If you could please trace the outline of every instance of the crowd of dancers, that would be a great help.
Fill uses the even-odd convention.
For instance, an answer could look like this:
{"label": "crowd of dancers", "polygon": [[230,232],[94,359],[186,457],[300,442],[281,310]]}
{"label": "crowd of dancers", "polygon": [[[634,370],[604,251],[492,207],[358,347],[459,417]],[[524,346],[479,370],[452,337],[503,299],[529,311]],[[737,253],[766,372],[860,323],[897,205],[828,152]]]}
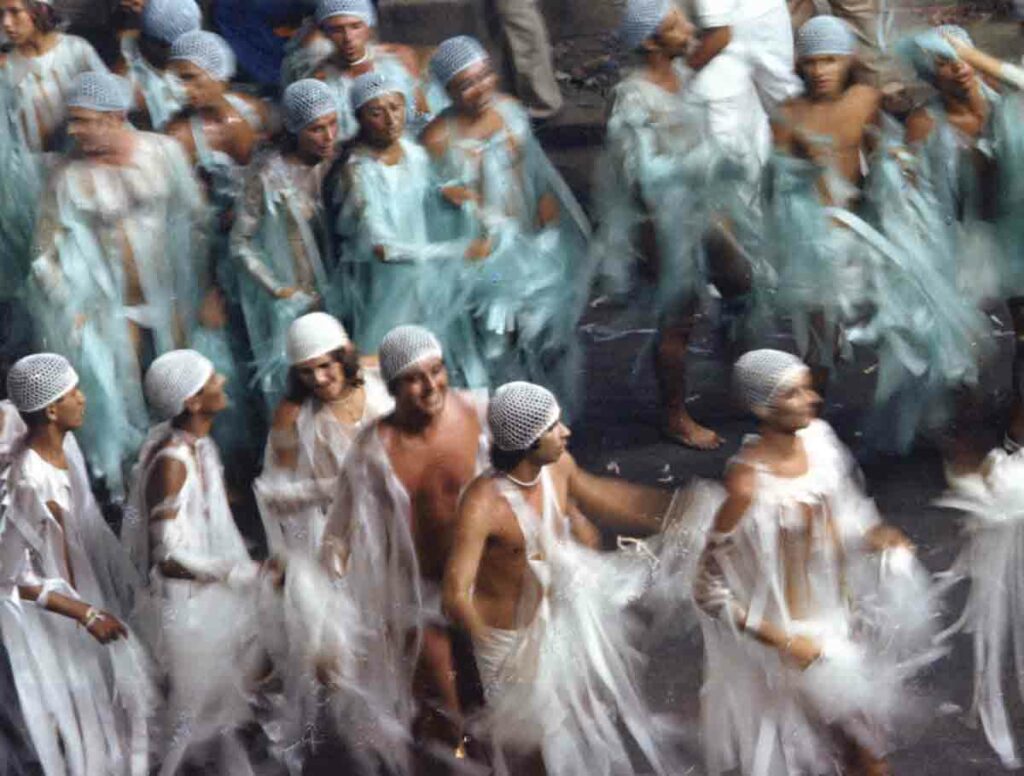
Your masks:
{"label": "crowd of dancers", "polygon": [[[880,774],[930,702],[916,680],[962,631],[974,637],[976,706],[988,741],[1007,768],[1020,765],[1002,682],[1011,669],[1024,689],[1024,99],[1024,70],[980,52],[960,26],[891,33],[869,13],[794,20],[782,0],[728,3],[626,0],[616,42],[635,64],[613,89],[588,218],[533,133],[556,98],[533,110],[502,92],[487,48],[465,35],[424,51],[378,40],[370,0],[319,0],[286,45],[278,100],[237,80],[233,48],[205,25],[196,0],[124,0],[118,61],[105,64],[86,41],[65,32],[48,0],[1,0],[5,47],[0,60],[0,313],[7,399],[0,404],[0,627],[11,674],[0,672],[0,772],[14,774],[543,773],[560,776],[637,773]],[[729,462],[722,481],[659,489],[586,472],[568,452],[569,422],[580,417],[584,399],[579,323],[593,301],[611,328],[651,326],[663,434],[684,446],[709,451],[724,441],[688,413],[686,356],[697,321],[711,314],[734,364],[732,390],[760,427]],[[962,511],[972,530],[954,567],[933,581],[916,558],[912,542],[878,515],[852,457],[817,411],[832,374],[855,347],[878,360],[864,437],[871,449],[904,454],[925,437],[948,455],[946,505]],[[643,677],[653,630],[682,635],[699,627],[704,647],[699,747],[673,709],[652,712]],[[962,433],[985,396],[981,378],[996,357],[990,311],[1008,308],[1014,331],[1011,417],[1000,447],[972,461]],[[971,590],[960,620],[941,631],[939,599],[963,579]],[[247,507],[259,512],[267,541],[255,560],[234,518]],[[799,354],[763,348],[766,336],[787,327]]]}

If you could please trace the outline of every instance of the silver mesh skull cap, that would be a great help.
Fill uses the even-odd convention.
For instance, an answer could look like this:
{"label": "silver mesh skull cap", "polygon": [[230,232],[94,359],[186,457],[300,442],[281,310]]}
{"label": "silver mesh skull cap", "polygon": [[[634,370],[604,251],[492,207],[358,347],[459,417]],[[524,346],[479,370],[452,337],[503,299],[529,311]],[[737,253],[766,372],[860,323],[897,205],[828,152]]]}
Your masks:
{"label": "silver mesh skull cap", "polygon": [[638,48],[643,42],[654,35],[673,7],[671,0],[627,0],[626,5],[619,29],[619,40],[625,49],[632,50]]}
{"label": "silver mesh skull cap", "polygon": [[826,15],[812,17],[798,31],[795,43],[797,59],[812,56],[836,55],[845,56],[854,54],[856,49],[856,38],[848,25],[837,17]]}
{"label": "silver mesh skull cap", "polygon": [[350,339],[343,325],[335,317],[323,312],[314,312],[302,316],[293,321],[287,333],[286,351],[289,364],[295,365],[340,349],[350,344]]}
{"label": "silver mesh skull cap", "polygon": [[179,36],[171,46],[169,61],[187,61],[204,71],[213,79],[222,82],[230,81],[234,77],[236,70],[236,59],[233,51],[229,44],[217,34],[201,30],[195,30]]}
{"label": "silver mesh skull cap", "polygon": [[8,398],[21,413],[31,413],[41,410],[62,398],[75,388],[79,382],[79,376],[66,358],[58,354],[50,353],[38,353],[21,358],[10,369],[7,379]]}
{"label": "silver mesh skull cap", "polygon": [[488,409],[488,421],[493,443],[498,449],[509,452],[526,450],[560,419],[561,410],[555,396],[547,389],[532,383],[518,381],[504,384],[496,390],[490,401]]}
{"label": "silver mesh skull cap", "polygon": [[79,74],[73,81],[67,101],[68,108],[76,108],[108,113],[127,113],[131,108],[133,100],[132,87],[126,79],[108,72],[88,71]]}
{"label": "silver mesh skull cap", "polygon": [[338,16],[352,16],[363,20],[369,27],[374,28],[378,25],[376,12],[370,0],[319,0],[316,6],[315,19],[318,25],[330,18]]}
{"label": "silver mesh skull cap", "polygon": [[352,108],[355,112],[368,102],[386,94],[404,94],[401,87],[394,80],[379,72],[369,72],[360,76],[353,81],[350,97]]}
{"label": "silver mesh skull cap", "polygon": [[201,391],[215,371],[213,364],[205,357],[196,351],[187,349],[168,351],[153,361],[146,373],[144,381],[144,392],[151,411],[158,420],[169,420],[181,414],[186,401]]}
{"label": "silver mesh skull cap", "polygon": [[488,53],[476,39],[465,35],[461,35],[445,40],[439,45],[430,62],[430,69],[434,76],[442,85],[446,85],[457,75],[468,68],[489,58]]}
{"label": "silver mesh skull cap", "polygon": [[771,408],[778,393],[809,370],[807,365],[795,355],[781,351],[770,349],[761,349],[748,352],[739,358],[734,366],[734,384],[737,395],[746,408],[752,410],[758,407]]}
{"label": "silver mesh skull cap", "polygon": [[378,354],[381,374],[385,383],[389,383],[402,375],[421,362],[431,358],[443,358],[443,351],[440,343],[433,333],[423,327],[415,325],[404,325],[392,329],[381,341]]}
{"label": "silver mesh skull cap", "polygon": [[202,20],[201,11],[195,0],[146,0],[141,19],[141,28],[144,35],[172,45],[179,36],[188,32],[200,29]]}
{"label": "silver mesh skull cap", "polygon": [[297,134],[308,125],[327,115],[338,112],[333,91],[323,82],[312,78],[296,81],[287,87],[283,95],[284,121],[287,130],[293,134]]}

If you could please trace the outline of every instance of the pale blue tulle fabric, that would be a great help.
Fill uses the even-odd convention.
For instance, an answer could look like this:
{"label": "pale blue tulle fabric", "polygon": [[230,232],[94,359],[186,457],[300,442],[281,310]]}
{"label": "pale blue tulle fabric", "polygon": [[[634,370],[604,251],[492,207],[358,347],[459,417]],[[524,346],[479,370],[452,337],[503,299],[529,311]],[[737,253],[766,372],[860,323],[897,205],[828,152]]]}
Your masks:
{"label": "pale blue tulle fabric", "polygon": [[[434,161],[438,185],[467,187],[478,194],[479,202],[468,203],[459,210],[460,234],[485,234],[491,241],[491,255],[474,267],[470,302],[475,338],[484,357],[492,388],[513,379],[527,379],[552,389],[570,415],[579,399],[580,350],[575,329],[585,307],[592,273],[588,254],[589,224],[577,201],[534,137],[525,110],[514,100],[499,97],[495,105],[504,123],[498,131],[486,139],[462,138],[449,113],[439,119],[448,123],[450,141],[442,158]],[[559,207],[558,220],[543,227],[538,221],[538,204],[545,193],[553,196]]]}
{"label": "pale blue tulle fabric", "polygon": [[402,159],[395,165],[382,164],[366,147],[355,147],[337,182],[335,230],[338,251],[337,270],[331,284],[330,307],[348,327],[351,336],[363,352],[375,353],[383,336],[395,326],[413,323],[423,325],[437,334],[445,345],[446,364],[459,383],[475,387],[487,387],[487,376],[469,324],[468,307],[472,291],[470,279],[475,269],[464,257],[473,236],[460,230],[455,209],[444,201],[434,181],[429,158],[423,148],[410,140],[402,139]]}
{"label": "pale blue tulle fabric", "polygon": [[[154,355],[182,346],[193,326],[206,267],[205,210],[201,194],[180,146],[170,138],[138,132],[135,161],[126,167],[97,166],[84,161],[71,161],[54,172],[44,196],[30,280],[33,315],[39,331],[41,346],[67,355],[79,373],[82,387],[91,404],[79,436],[94,473],[105,477],[113,493],[123,493],[122,466],[130,460],[144,436],[148,421],[140,380],[146,364],[138,359],[129,331],[129,320],[135,320],[151,337]],[[126,260],[121,247],[127,247],[137,269],[144,303],[130,309],[124,297]],[[123,233],[124,241],[110,237]]]}

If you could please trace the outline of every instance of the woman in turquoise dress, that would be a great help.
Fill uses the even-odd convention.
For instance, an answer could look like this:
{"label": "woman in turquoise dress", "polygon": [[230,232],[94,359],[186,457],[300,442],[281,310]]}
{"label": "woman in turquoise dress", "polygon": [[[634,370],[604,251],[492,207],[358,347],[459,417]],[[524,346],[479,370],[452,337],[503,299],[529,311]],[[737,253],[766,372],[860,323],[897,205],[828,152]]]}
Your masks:
{"label": "woman in turquoise dress", "polygon": [[374,353],[384,335],[396,326],[413,323],[425,326],[439,335],[445,343],[448,367],[460,383],[474,387],[487,387],[488,380],[468,320],[472,280],[479,272],[474,262],[487,260],[489,242],[459,229],[455,211],[444,201],[435,184],[427,151],[405,135],[406,99],[400,85],[375,72],[358,77],[352,89],[352,107],[360,122],[360,131],[334,186],[336,213],[334,224],[337,241],[337,274],[332,284],[331,304],[366,351]]}

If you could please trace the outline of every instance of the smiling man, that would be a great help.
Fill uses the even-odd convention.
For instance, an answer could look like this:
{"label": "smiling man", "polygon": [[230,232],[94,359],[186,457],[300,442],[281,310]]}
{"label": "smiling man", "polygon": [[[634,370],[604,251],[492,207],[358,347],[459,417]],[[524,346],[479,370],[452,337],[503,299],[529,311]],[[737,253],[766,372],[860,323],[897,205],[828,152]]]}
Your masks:
{"label": "smiling man", "polygon": [[[422,740],[441,741],[461,754],[462,727],[451,642],[440,609],[440,585],[451,546],[458,499],[463,489],[486,465],[487,438],[483,415],[485,403],[470,393],[450,390],[441,344],[432,333],[419,326],[399,326],[382,339],[379,352],[381,374],[395,400],[395,410],[362,430],[343,463],[323,545],[323,557],[329,571],[348,588],[363,616],[366,658],[359,664],[354,681],[374,705]],[[405,745],[376,741],[369,735],[356,743],[374,749],[377,756],[404,760]]]}

